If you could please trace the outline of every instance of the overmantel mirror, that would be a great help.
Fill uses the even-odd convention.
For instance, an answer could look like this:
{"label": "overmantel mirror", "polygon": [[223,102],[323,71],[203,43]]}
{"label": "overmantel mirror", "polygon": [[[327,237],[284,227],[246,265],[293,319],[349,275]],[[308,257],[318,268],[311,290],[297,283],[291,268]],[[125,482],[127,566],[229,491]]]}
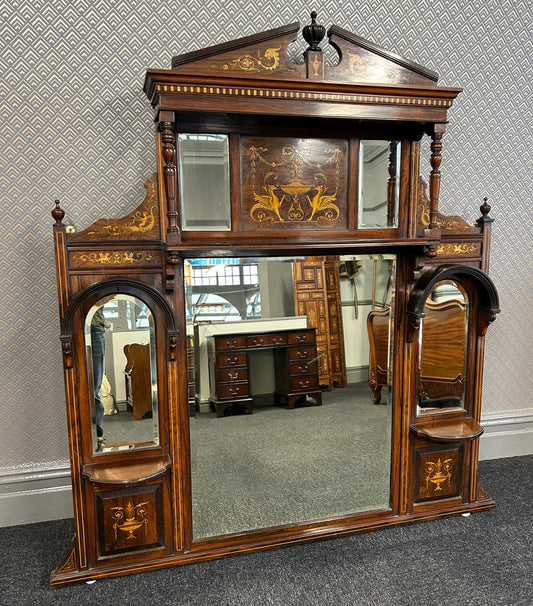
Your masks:
{"label": "overmantel mirror", "polygon": [[[498,312],[498,296],[487,273],[491,222],[486,201],[475,224],[439,213],[440,163],[448,111],[461,89],[437,86],[438,74],[336,26],[324,28],[313,19],[301,32],[308,45],[302,61],[292,59],[290,47],[301,27],[296,23],[172,58],[172,68],[148,70],[144,89],[156,112],[157,172],[146,180],[146,195],[137,208],[120,218],[100,219],[80,232],[67,233],[59,200],[53,213],[76,534],[69,557],[52,575],[53,586],[140,571],[494,507],[476,480],[485,330]],[[430,175],[420,176],[422,137],[431,138]],[[334,65],[323,60],[326,43],[339,55]]]}

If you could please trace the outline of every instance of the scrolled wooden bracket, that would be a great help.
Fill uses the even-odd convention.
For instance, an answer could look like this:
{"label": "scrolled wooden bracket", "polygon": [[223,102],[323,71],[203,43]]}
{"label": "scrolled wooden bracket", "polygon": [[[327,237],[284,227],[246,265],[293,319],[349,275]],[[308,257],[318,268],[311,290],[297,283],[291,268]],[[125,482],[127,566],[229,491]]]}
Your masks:
{"label": "scrolled wooden bracket", "polygon": [[169,334],[169,357],[172,362],[176,361],[177,345],[177,335],[175,334]]}
{"label": "scrolled wooden bracket", "polygon": [[489,327],[491,323],[495,321],[497,316],[497,312],[491,309],[480,308],[479,322],[478,327],[479,327],[478,331],[480,336],[485,336]]}
{"label": "scrolled wooden bracket", "polygon": [[407,311],[406,314],[407,325],[406,328],[406,341],[409,343],[413,342],[414,336],[420,327],[422,319],[425,317],[425,313],[415,313]]}
{"label": "scrolled wooden bracket", "polygon": [[182,262],[178,253],[174,251],[169,251],[167,255],[167,266],[165,276],[165,289],[167,293],[173,292],[175,287],[175,266]]}

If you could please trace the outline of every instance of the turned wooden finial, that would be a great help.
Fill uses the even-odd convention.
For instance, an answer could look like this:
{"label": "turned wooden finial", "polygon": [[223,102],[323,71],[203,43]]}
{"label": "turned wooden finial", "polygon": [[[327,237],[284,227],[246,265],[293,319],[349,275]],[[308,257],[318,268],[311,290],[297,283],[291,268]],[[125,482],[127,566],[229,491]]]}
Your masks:
{"label": "turned wooden finial", "polygon": [[324,56],[320,44],[326,34],[326,30],[324,26],[317,24],[316,20],[317,12],[312,10],[311,17],[312,21],[310,25],[305,26],[302,31],[302,35],[309,45],[304,53],[304,57],[306,68],[306,77],[312,79],[324,79]]}
{"label": "turned wooden finial", "polygon": [[480,208],[482,215],[476,222],[478,226],[484,230],[489,227],[493,220],[489,215],[491,207],[488,203],[488,198],[484,196],[483,202]]}
{"label": "turned wooden finial", "polygon": [[63,226],[62,219],[63,219],[65,215],[65,211],[59,207],[60,203],[60,201],[59,200],[55,200],[55,207],[51,212],[52,215],[55,220],[56,221],[55,226]]}
{"label": "turned wooden finial", "polygon": [[311,24],[304,27],[302,31],[302,34],[304,38],[309,45],[307,50],[316,51],[321,51],[320,43],[326,35],[326,31],[325,27],[321,25],[316,22],[317,13],[313,10],[311,13]]}
{"label": "turned wooden finial", "polygon": [[482,214],[482,218],[484,219],[488,218],[489,212],[490,214],[491,207],[488,203],[488,197],[484,197],[483,199],[483,203],[480,207],[480,210]]}

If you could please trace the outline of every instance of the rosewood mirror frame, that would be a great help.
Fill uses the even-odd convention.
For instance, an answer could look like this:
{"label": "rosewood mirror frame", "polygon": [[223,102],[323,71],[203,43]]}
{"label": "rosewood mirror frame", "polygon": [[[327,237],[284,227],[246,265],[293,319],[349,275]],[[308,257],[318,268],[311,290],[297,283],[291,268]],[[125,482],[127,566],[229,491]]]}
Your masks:
{"label": "rosewood mirror frame", "polygon": [[[181,564],[460,513],[470,513],[495,506],[476,479],[485,331],[499,310],[497,292],[487,273],[492,219],[486,200],[476,225],[438,213],[442,145],[449,109],[461,89],[436,86],[437,74],[334,25],[326,34],[341,60],[335,67],[327,64],[320,46],[326,33],[313,16],[312,24],[302,29],[308,45],[302,64],[291,61],[287,51],[301,27],[297,23],[173,58],[171,70],[148,70],[144,89],[156,112],[157,173],[146,181],[146,197],[134,211],[119,219],[100,219],[81,232],[67,233],[59,200],[53,210],[55,247],[76,533],[69,556],[51,575],[54,586]],[[184,260],[193,257],[214,257],[347,255],[393,253],[396,258],[390,496],[390,508],[193,541],[189,425],[189,357],[185,315]],[[83,326],[86,313],[97,300],[119,293],[135,296],[151,308],[156,328],[159,446],[95,456],[91,447],[91,424]],[[419,368],[419,330],[425,302],[436,282],[457,279],[469,297],[465,409],[423,416],[417,415]],[[181,230],[178,133],[229,134],[231,231]],[[387,227],[358,229],[359,140],[399,141],[400,166],[394,161],[387,187]],[[317,176],[319,162],[294,141],[338,141],[340,150],[331,155],[331,172]],[[429,188],[420,177],[421,139],[427,134],[431,141]],[[278,157],[250,149],[268,138],[269,144],[279,138]],[[251,174],[246,165],[259,157],[272,165],[268,172]]]}

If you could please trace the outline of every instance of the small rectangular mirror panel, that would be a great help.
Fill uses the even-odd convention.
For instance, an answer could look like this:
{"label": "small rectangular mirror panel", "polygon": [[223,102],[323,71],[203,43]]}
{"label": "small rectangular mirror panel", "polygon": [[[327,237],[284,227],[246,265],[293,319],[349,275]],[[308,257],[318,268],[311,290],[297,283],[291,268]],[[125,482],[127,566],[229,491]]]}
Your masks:
{"label": "small rectangular mirror panel", "polygon": [[230,195],[230,177],[228,136],[223,134],[178,134],[178,141],[179,191],[181,210],[182,230],[187,231],[191,230],[202,231],[227,231],[231,229]]}

